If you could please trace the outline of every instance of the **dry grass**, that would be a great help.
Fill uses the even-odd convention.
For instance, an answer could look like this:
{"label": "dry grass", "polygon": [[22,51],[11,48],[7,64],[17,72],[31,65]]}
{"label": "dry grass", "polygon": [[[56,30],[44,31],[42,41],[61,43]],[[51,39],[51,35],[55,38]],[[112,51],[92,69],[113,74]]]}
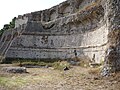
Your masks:
{"label": "dry grass", "polygon": [[13,77],[4,77],[6,76],[2,77],[0,75],[0,86],[5,87],[7,89],[11,90],[15,88],[19,88],[24,85],[26,84],[24,83],[28,82],[21,77],[11,76]]}
{"label": "dry grass", "polygon": [[99,67],[95,68],[89,68],[88,73],[91,74],[95,74],[93,75],[100,74],[100,72],[102,68],[100,65]]}
{"label": "dry grass", "polygon": [[[71,66],[73,67],[69,69],[71,70],[66,71],[58,70],[59,69],[54,69],[54,70],[50,68],[27,68],[27,70],[29,73],[24,74],[20,74],[0,73],[0,90],[60,90],[58,89],[65,90],[113,90],[114,86],[116,86],[115,90],[120,90],[120,88],[116,85],[119,85],[120,83],[120,78],[117,76],[115,76],[115,79],[110,77],[109,79],[102,79],[96,76],[98,76],[99,71],[101,68],[102,67],[96,68],[86,68],[78,66]],[[63,65],[62,66],[67,64],[67,62],[61,61],[59,65]],[[2,65],[2,67],[5,66],[7,65]],[[95,76],[95,79],[94,77]]]}

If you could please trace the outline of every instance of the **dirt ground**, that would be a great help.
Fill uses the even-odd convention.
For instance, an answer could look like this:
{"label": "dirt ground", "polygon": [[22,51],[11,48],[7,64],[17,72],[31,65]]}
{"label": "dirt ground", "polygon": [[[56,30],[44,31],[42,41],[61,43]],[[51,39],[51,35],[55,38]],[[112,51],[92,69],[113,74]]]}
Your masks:
{"label": "dirt ground", "polygon": [[[0,90],[120,90],[120,73],[114,74],[113,74],[109,77],[103,77],[99,76],[99,73],[92,68],[85,68],[78,66],[72,66],[72,68],[70,68],[70,70],[65,71],[55,70],[52,68],[27,68],[28,73],[24,74],[11,74],[0,72]],[[2,66],[4,65],[0,66],[0,67],[4,67]]]}

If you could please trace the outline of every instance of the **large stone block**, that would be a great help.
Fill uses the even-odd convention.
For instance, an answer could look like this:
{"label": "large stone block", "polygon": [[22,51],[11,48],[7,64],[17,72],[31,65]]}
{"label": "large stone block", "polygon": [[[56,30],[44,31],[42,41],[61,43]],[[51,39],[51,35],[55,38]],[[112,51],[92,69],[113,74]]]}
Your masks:
{"label": "large stone block", "polygon": [[3,66],[2,71],[9,73],[26,73],[27,71],[25,67],[4,67]]}

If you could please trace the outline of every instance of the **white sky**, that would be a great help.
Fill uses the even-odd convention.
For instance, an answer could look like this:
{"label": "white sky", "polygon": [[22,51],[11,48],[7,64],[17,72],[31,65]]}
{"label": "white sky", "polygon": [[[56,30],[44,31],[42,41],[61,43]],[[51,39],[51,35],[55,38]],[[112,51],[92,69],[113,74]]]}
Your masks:
{"label": "white sky", "polygon": [[23,14],[32,12],[37,11],[38,11],[49,8],[58,4],[66,0],[0,0],[0,29],[4,27],[3,26],[4,24],[8,24],[12,19],[14,17],[18,17],[16,16],[21,15]]}

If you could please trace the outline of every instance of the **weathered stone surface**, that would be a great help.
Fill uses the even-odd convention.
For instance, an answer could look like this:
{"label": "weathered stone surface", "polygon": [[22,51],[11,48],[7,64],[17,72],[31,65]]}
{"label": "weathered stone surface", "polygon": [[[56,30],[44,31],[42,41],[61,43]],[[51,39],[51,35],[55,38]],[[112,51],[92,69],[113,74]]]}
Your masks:
{"label": "weathered stone surface", "polygon": [[[92,61],[94,56],[94,59],[95,63],[100,63],[103,58],[105,58],[106,54],[105,52],[110,46],[114,46],[116,51],[115,52],[117,55],[110,60],[107,61],[114,62],[118,62],[112,66],[116,67],[118,71],[120,67],[119,53],[119,49],[120,43],[119,45],[120,38],[119,40],[120,31],[119,33],[120,25],[120,8],[120,1],[118,0],[68,0],[64,2],[51,8],[46,10],[29,13],[18,17],[15,24],[16,28],[16,29],[12,31],[18,32],[23,31],[21,35],[15,39],[10,48],[6,54],[7,58],[20,58],[41,59],[54,59],[58,58],[62,59],[73,58],[77,56],[79,58],[83,57],[87,57]],[[4,33],[1,39],[0,43],[2,43],[4,47],[5,46],[7,45],[7,41],[10,41],[7,39],[5,37],[12,33],[8,31]],[[76,50],[76,54],[75,56],[74,50]],[[3,44],[4,40],[6,44],[6,45]],[[4,48],[2,46],[1,50]],[[23,26],[24,24],[24,28],[22,28]]]}
{"label": "weathered stone surface", "polygon": [[25,67],[4,67],[3,66],[2,71],[10,73],[26,73],[27,71]]}
{"label": "weathered stone surface", "polygon": [[[61,4],[46,10],[37,12],[33,12],[30,14],[23,15],[28,18],[28,20],[27,25],[25,31],[21,36],[14,41],[12,45],[7,54],[8,59],[9,58],[37,58],[46,59],[51,58],[49,59],[59,58],[63,59],[75,57],[74,53],[74,49],[78,50],[77,51],[77,55],[78,57],[85,56],[92,58],[95,53],[95,61],[99,63],[101,59],[101,57],[104,57],[104,52],[106,47],[107,41],[107,36],[108,32],[105,25],[103,24],[105,23],[103,19],[104,17],[104,9],[97,0],[93,0],[89,2],[87,0],[83,1],[79,1],[75,0],[76,1],[69,0],[71,1],[66,1],[62,3]],[[17,22],[21,21],[21,17],[18,18],[19,21],[15,21]],[[26,21],[26,18],[22,17],[25,21]],[[23,23],[24,20],[19,23]],[[18,23],[16,24],[18,27]]]}
{"label": "weathered stone surface", "polygon": [[111,72],[115,72],[120,70],[120,59],[119,57],[120,53],[119,51],[120,47],[120,43],[119,45],[120,41],[120,8],[119,10],[120,6],[120,1],[118,0],[107,0],[105,6],[107,13],[106,11],[106,15],[105,17],[107,18],[106,21],[109,33],[108,36],[108,45],[105,55],[105,63],[102,71],[102,75],[104,76],[108,76]]}

